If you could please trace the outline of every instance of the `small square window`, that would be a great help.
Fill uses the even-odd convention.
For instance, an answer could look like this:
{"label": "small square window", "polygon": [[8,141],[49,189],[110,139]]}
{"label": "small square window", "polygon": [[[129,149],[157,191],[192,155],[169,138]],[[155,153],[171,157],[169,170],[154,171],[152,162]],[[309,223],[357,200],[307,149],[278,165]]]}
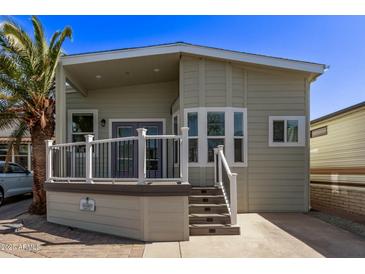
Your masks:
{"label": "small square window", "polygon": [[269,116],[269,146],[305,146],[305,116]]}

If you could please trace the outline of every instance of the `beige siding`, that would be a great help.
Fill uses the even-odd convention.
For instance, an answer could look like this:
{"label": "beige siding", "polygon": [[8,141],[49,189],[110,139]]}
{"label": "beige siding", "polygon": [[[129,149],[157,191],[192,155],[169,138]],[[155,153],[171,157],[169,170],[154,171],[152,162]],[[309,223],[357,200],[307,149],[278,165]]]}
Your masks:
{"label": "beige siding", "polygon": [[312,125],[311,129],[315,129],[320,127],[327,126],[328,134],[324,136],[317,137],[310,140],[311,146],[311,168],[340,167],[365,167],[365,108],[348,114],[340,116],[340,117]]}
{"label": "beige siding", "polygon": [[98,109],[99,121],[104,118],[107,122],[105,127],[101,127],[99,122],[99,139],[109,138],[109,119],[141,119],[145,118],[152,119],[165,119],[166,123],[166,132],[171,134],[171,107],[178,94],[178,82],[167,82],[165,83],[160,83],[122,87],[102,90],[90,90],[88,96],[84,97],[79,93],[75,93],[67,94],[66,103],[67,101],[67,109]]}
{"label": "beige siding", "polygon": [[[247,211],[307,211],[308,166],[307,147],[280,147],[272,148],[268,146],[268,117],[276,115],[293,116],[307,115],[306,104],[306,93],[305,74],[279,71],[268,69],[259,69],[247,66],[243,67],[226,62],[188,57],[182,57],[182,83],[183,91],[180,109],[194,107],[222,107],[226,106],[241,107],[247,107],[248,115],[248,168],[233,168],[233,171],[238,173],[237,181],[238,185],[238,208],[240,212]],[[194,185],[211,185],[213,177],[213,168],[190,167],[189,172],[190,182]],[[193,96],[194,104],[190,103]],[[188,80],[185,75],[189,75]]]}
{"label": "beige siding", "polygon": [[[188,240],[189,236],[188,227],[188,201],[186,196],[164,197],[144,197],[113,195],[57,192],[47,191],[47,220],[51,222],[114,235],[148,241],[167,241]],[[95,200],[96,208],[95,212],[80,211],[80,199],[88,197]]]}
{"label": "beige siding", "polygon": [[293,115],[306,115],[305,102],[306,95],[305,90],[305,80],[303,76],[299,76],[282,73],[275,73],[256,71],[248,71],[247,77],[248,79],[247,87],[248,91],[247,97],[248,119],[248,175],[249,211],[301,211],[306,210],[305,205],[306,205],[305,188],[307,183],[306,178],[306,159],[305,155],[306,147],[268,147],[268,117],[278,115],[292,116]]}

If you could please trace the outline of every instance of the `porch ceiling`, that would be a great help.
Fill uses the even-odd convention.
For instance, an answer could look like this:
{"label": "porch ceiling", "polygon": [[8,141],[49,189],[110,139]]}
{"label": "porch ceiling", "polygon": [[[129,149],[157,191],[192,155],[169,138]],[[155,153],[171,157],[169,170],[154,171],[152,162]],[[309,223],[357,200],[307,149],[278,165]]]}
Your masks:
{"label": "porch ceiling", "polygon": [[179,71],[179,54],[173,53],[125,59],[112,60],[78,64],[65,65],[64,67],[68,81],[73,82],[73,86],[77,89],[89,90],[109,88],[120,86],[172,81],[178,79]]}

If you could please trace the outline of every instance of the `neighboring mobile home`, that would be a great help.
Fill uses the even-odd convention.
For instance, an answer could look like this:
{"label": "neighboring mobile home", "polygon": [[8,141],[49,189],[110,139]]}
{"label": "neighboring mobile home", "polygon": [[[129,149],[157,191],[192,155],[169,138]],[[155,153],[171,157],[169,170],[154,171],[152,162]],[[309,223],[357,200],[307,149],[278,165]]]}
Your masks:
{"label": "neighboring mobile home", "polygon": [[340,213],[352,213],[365,215],[365,102],[352,106],[314,120],[311,123],[311,138],[310,142],[311,148],[311,206],[316,209],[334,211]]}
{"label": "neighboring mobile home", "polygon": [[[309,98],[310,84],[324,72],[325,65],[181,43],[162,45],[65,56],[61,58],[57,73],[56,83],[56,146],[49,143],[47,176],[48,216],[49,221],[146,240],[167,240],[188,239],[190,222],[190,234],[220,234],[230,227],[227,223],[236,224],[236,212],[290,211],[307,212],[309,207]],[[66,81],[73,89],[66,90]],[[85,212],[85,203],[91,212]]]}

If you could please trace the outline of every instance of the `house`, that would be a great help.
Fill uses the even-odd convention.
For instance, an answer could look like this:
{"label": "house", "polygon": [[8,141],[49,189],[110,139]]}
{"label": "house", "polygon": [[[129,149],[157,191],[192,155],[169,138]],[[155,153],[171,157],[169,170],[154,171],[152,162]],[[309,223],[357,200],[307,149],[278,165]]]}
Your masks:
{"label": "house", "polygon": [[19,146],[13,146],[10,153],[8,153],[9,149],[9,144],[15,139],[12,136],[13,129],[8,129],[6,130],[0,130],[0,161],[5,161],[8,155],[8,161],[14,162],[19,164],[28,170],[32,170],[31,157],[31,140],[28,134],[21,138],[21,142],[20,142]]}
{"label": "house", "polygon": [[311,206],[316,209],[324,210],[342,214],[348,214],[348,213],[365,215],[365,102],[360,103],[311,121],[310,141],[311,149]]}
{"label": "house", "polygon": [[[63,56],[59,63],[56,79],[56,145],[49,141],[47,151],[47,181],[48,221],[150,241],[187,240],[189,235],[216,234],[237,234],[237,212],[307,212],[309,207],[309,94],[311,83],[325,71],[325,65],[182,43],[160,45]],[[66,83],[73,88],[67,90]]]}

